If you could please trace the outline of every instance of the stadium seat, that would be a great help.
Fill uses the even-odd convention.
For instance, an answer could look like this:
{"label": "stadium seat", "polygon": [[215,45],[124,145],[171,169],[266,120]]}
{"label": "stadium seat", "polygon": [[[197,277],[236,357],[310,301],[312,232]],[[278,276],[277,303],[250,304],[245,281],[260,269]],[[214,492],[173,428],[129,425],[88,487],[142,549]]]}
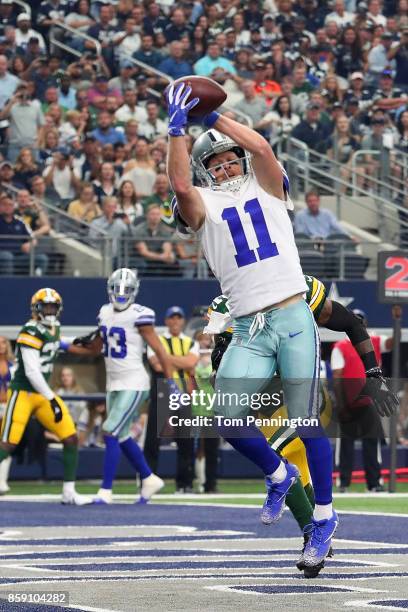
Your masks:
{"label": "stadium seat", "polygon": [[324,258],[323,254],[317,251],[313,250],[301,250],[299,251],[301,265],[304,273],[318,278],[324,276]]}

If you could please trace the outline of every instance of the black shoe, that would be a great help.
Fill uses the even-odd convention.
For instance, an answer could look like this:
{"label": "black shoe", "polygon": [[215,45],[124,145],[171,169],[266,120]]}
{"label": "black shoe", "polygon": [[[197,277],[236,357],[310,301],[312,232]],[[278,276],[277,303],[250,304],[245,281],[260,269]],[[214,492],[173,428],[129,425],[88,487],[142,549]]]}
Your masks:
{"label": "black shoe", "polygon": [[338,492],[341,493],[347,493],[347,487],[342,485],[340,487],[339,485]]}
{"label": "black shoe", "polygon": [[369,487],[368,490],[370,492],[376,493],[379,492],[384,492],[385,490],[383,485],[380,484],[373,487]]}

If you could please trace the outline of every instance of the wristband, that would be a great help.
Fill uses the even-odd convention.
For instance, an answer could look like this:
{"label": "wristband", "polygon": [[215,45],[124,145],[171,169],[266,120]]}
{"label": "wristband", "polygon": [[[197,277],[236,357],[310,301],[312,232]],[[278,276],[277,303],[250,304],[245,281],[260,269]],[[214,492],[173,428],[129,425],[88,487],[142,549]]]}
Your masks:
{"label": "wristband", "polygon": [[174,137],[184,136],[185,134],[185,132],[184,128],[174,127],[168,129],[168,135]]}
{"label": "wristband", "polygon": [[70,346],[70,343],[62,340],[60,340],[60,344],[59,346],[60,350],[65,351],[67,351]]}
{"label": "wristband", "polygon": [[206,128],[211,129],[214,125],[220,116],[220,113],[214,111],[203,117],[202,122]]}

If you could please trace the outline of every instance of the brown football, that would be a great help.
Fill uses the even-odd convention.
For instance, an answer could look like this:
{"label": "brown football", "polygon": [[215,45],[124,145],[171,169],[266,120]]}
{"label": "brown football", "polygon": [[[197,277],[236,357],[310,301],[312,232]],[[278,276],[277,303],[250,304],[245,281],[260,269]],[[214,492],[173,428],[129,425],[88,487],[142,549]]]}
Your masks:
{"label": "brown football", "polygon": [[174,81],[175,86],[183,82],[192,87],[192,91],[189,98],[191,100],[195,97],[200,98],[200,103],[191,110],[189,114],[194,117],[201,117],[215,110],[225,102],[227,95],[223,87],[213,80],[206,77],[192,75],[190,76],[182,77]]}

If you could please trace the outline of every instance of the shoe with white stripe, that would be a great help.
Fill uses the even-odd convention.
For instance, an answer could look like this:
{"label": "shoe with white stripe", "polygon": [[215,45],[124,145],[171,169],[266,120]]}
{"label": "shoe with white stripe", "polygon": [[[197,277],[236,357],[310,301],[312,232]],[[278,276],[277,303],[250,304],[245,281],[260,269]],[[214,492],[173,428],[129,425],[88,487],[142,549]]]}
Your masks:
{"label": "shoe with white stripe", "polygon": [[278,522],[284,511],[286,495],[290,489],[295,483],[299,476],[299,471],[296,466],[289,463],[285,463],[287,472],[285,479],[279,483],[274,483],[268,475],[265,479],[267,490],[267,497],[264,503],[261,514],[261,522],[264,524],[272,524]]}
{"label": "shoe with white stripe", "polygon": [[112,498],[112,491],[107,489],[100,488],[98,492],[94,498],[93,499],[92,503],[94,504],[103,505],[107,505],[112,504],[113,499]]}
{"label": "shoe with white stripe", "polygon": [[329,553],[331,546],[333,537],[339,523],[338,515],[334,510],[331,518],[318,521],[314,520],[312,522],[312,528],[309,540],[306,544],[303,556],[303,565],[305,569],[315,567],[322,563]]}
{"label": "shoe with white stripe", "polygon": [[146,478],[142,480],[140,495],[140,500],[139,498],[138,503],[146,503],[151,497],[165,486],[164,482],[161,478],[156,475],[152,473],[151,475]]}
{"label": "shoe with white stripe", "polygon": [[82,495],[75,491],[71,492],[62,494],[61,503],[64,505],[71,505],[80,506],[92,504],[92,498],[89,496]]}

